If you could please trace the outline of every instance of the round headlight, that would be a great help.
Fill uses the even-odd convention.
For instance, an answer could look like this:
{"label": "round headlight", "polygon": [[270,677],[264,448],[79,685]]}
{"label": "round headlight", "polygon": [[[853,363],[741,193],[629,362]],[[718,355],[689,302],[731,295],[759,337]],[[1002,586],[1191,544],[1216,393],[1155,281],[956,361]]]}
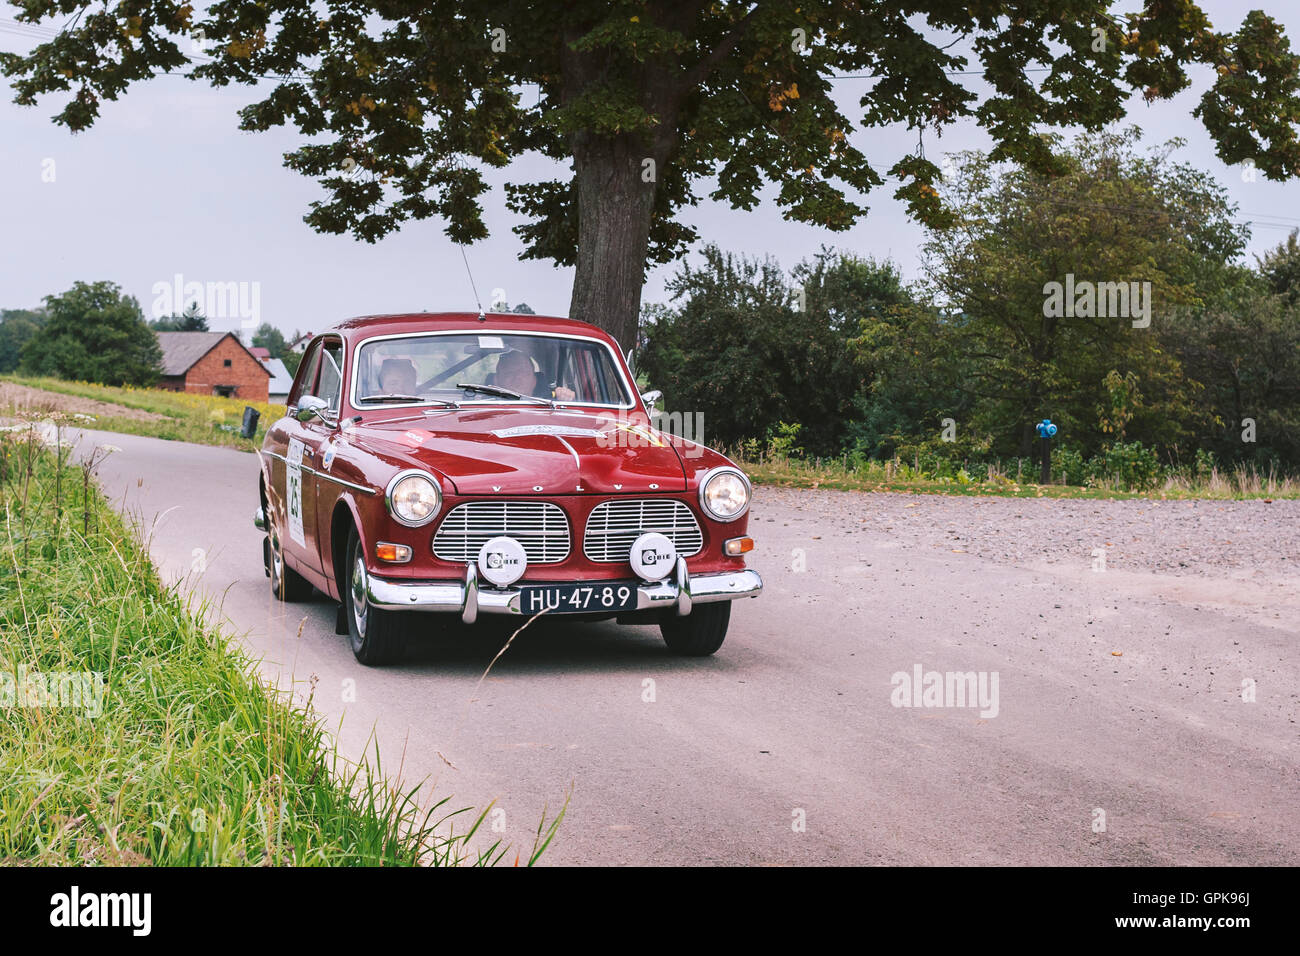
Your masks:
{"label": "round headlight", "polygon": [[731,521],[743,515],[749,506],[750,496],[750,486],[746,477],[740,472],[731,468],[720,468],[706,476],[700,487],[700,497],[701,505],[705,512],[720,521]]}
{"label": "round headlight", "polygon": [[441,506],[441,492],[436,482],[427,474],[417,471],[399,473],[389,484],[386,496],[386,502],[390,515],[397,521],[405,526],[417,527],[428,523],[437,513]]}

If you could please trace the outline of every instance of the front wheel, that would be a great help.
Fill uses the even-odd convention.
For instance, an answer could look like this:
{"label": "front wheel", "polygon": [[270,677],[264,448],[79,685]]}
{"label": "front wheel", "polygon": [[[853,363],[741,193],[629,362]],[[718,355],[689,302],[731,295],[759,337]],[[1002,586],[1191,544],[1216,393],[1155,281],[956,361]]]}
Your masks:
{"label": "front wheel", "polygon": [[367,594],[368,574],[365,563],[363,546],[354,527],[349,533],[347,548],[347,579],[342,590],[351,648],[357,660],[364,665],[375,666],[393,662],[400,657],[405,643],[404,620],[400,613],[370,606]]}
{"label": "front wheel", "polygon": [[665,616],[660,623],[661,633],[671,653],[682,656],[708,656],[714,654],[723,644],[729,624],[731,601],[698,605],[686,616]]}

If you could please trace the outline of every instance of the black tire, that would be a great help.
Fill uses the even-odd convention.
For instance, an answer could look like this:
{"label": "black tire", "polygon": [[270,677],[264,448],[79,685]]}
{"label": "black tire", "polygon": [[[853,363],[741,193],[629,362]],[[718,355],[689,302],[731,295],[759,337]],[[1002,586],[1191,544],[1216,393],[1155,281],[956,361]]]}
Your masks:
{"label": "black tire", "polygon": [[288,602],[298,602],[310,599],[313,593],[313,585],[285,563],[280,545],[280,539],[273,524],[267,537],[269,557],[266,570],[270,579],[271,593],[276,600]]}
{"label": "black tire", "polygon": [[660,622],[661,633],[671,653],[682,656],[702,657],[714,654],[723,644],[729,624],[731,601],[701,604],[693,608],[690,614],[683,617],[669,613]]}
{"label": "black tire", "polygon": [[346,578],[341,587],[351,649],[357,661],[366,666],[378,666],[396,661],[400,658],[405,646],[405,617],[399,612],[384,610],[368,606],[365,596],[365,584],[366,572],[360,539],[353,527],[349,532],[346,550]]}

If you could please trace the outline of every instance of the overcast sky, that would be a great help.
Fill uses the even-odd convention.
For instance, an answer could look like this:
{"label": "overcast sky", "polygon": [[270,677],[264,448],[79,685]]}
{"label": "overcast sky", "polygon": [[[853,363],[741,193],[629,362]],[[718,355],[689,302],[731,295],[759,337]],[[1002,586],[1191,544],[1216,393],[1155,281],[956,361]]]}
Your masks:
{"label": "overcast sky", "polygon": [[[270,88],[214,90],[175,75],[135,86],[117,103],[106,103],[97,125],[76,137],[49,120],[63,103],[51,97],[33,109],[14,106],[7,87],[0,105],[0,198],[4,227],[0,234],[0,308],[28,307],[78,281],[113,280],[151,312],[157,282],[209,282],[258,284],[260,318],[286,330],[319,330],[349,316],[382,312],[471,309],[475,304],[458,247],[447,239],[438,220],[414,223],[374,245],[315,233],[301,220],[311,202],[324,195],[314,181],[283,168],[281,155],[302,142],[294,131],[238,132],[236,110]],[[922,230],[907,220],[890,182],[866,197],[872,213],[849,232],[835,233],[785,221],[772,197],[750,213],[705,200],[681,214],[708,241],[737,253],[773,255],[787,268],[827,244],[862,255],[892,259],[909,279],[917,274]],[[1212,172],[1238,204],[1239,219],[1256,221],[1249,251],[1257,254],[1285,239],[1285,225],[1300,226],[1300,183],[1245,182],[1242,170],[1221,164],[1192,110],[1211,80],[1208,69],[1196,72],[1192,89],[1171,101],[1150,106],[1131,99],[1130,115],[1151,145],[1177,135],[1188,141],[1177,157]],[[491,237],[466,249],[478,291],[486,306],[493,288],[503,289],[510,304],[526,302],[539,313],[565,315],[569,302],[573,270],[517,257],[523,246],[509,228],[519,221],[504,209],[503,182],[552,178],[556,166],[532,157],[488,176],[493,188],[482,200]],[[915,145],[916,135],[901,127],[855,133],[853,139],[881,172]],[[991,145],[972,120],[926,140],[927,156]],[[1286,25],[1294,49],[1300,49],[1300,5],[1291,0],[1267,0],[1264,8]],[[1202,0],[1216,29],[1236,28],[1247,6],[1221,0]],[[0,50],[27,51],[34,43],[12,27],[14,7],[0,5]],[[837,84],[841,105],[851,119],[870,80],[844,79]],[[643,301],[662,301],[674,265],[655,269],[648,278]],[[236,328],[239,321],[212,321],[214,328]]]}

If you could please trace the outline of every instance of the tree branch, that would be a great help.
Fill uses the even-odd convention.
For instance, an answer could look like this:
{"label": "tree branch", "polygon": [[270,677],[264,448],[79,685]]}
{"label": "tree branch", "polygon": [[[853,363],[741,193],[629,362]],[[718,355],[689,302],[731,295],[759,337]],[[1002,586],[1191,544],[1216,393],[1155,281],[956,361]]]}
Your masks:
{"label": "tree branch", "polygon": [[732,52],[743,37],[753,19],[759,10],[760,5],[756,3],[753,8],[735,24],[732,29],[712,51],[693,67],[685,72],[677,87],[679,93],[685,93],[699,86],[712,71],[726,56]]}

